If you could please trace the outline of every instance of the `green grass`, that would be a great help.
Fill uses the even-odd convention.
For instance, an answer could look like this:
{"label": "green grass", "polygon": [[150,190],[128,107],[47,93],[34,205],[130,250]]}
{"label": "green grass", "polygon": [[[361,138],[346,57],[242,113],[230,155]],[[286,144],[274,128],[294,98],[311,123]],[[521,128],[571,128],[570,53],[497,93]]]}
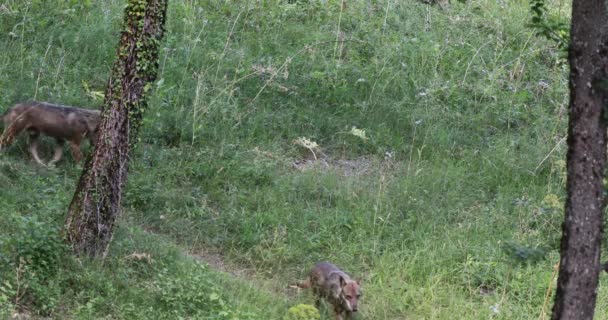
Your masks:
{"label": "green grass", "polygon": [[[200,318],[281,319],[291,305],[314,302],[310,294],[296,294],[285,288],[289,282],[303,277],[315,261],[330,260],[364,281],[360,319],[535,319],[552,307],[544,301],[549,286],[554,289],[553,268],[557,260],[564,193],[567,78],[562,54],[526,27],[529,17],[527,2],[503,3],[494,1],[455,2],[445,9],[412,1],[353,1],[343,13],[336,1],[251,1],[238,4],[214,0],[172,1],[159,75],[139,144],[132,157],[129,180],[123,199],[124,212],[108,257],[102,262],[72,257],[61,242],[59,233],[80,169],[69,157],[54,170],[41,169],[28,159],[25,137],[0,155],[0,207],[0,276],[0,304],[17,308],[35,315],[79,319]],[[103,92],[116,46],[123,1],[8,1],[0,12],[0,104],[4,107],[29,98],[90,107],[99,106],[94,92]],[[244,276],[229,276],[186,255],[201,248],[218,250],[231,268],[249,270]],[[300,170],[293,165],[313,158],[312,153],[293,142],[303,136],[319,144],[317,169]],[[606,318],[606,290],[601,285],[596,318]],[[567,6],[556,2],[553,13],[568,21]],[[365,130],[366,140],[349,133],[353,127]],[[133,253],[150,255],[151,260],[137,258]],[[332,315],[322,308],[323,320]]]}

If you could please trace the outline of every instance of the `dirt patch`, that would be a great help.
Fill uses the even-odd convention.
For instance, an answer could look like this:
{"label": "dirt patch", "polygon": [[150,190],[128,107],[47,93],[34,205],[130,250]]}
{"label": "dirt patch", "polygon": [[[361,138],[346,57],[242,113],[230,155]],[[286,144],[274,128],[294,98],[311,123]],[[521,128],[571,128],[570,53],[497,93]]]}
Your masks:
{"label": "dirt patch", "polygon": [[326,156],[324,156],[317,159],[297,159],[292,162],[292,167],[299,171],[308,171],[312,170],[322,172],[335,172],[341,176],[350,177],[364,176],[387,170],[393,167],[394,162],[391,158],[383,159],[379,159],[370,156],[366,156],[353,159],[332,159]]}
{"label": "dirt patch", "polygon": [[227,262],[223,256],[217,251],[209,249],[198,249],[194,252],[188,252],[187,255],[195,260],[203,262],[207,264],[215,270],[240,278],[250,278],[255,277],[255,270],[252,268],[246,268],[243,266],[239,266],[233,263]]}

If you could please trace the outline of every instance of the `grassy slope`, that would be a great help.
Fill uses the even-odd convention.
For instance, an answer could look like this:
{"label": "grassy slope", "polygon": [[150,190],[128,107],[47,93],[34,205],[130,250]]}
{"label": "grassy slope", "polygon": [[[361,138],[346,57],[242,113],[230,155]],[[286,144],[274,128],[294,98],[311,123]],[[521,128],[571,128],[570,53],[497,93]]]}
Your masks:
{"label": "grassy slope", "polygon": [[[187,316],[216,317],[220,311],[263,319],[277,319],[296,301],[311,302],[306,294],[292,300],[282,292],[266,288],[265,281],[232,279],[197,265],[179,251],[207,247],[218,248],[230,260],[271,280],[273,288],[301,276],[313,262],[327,258],[364,279],[363,314],[367,319],[484,319],[497,312],[498,319],[531,319],[539,316],[555,263],[564,183],[563,144],[558,143],[565,133],[564,107],[567,103],[565,68],[557,63],[559,55],[524,26],[528,19],[527,4],[482,1],[466,4],[455,3],[444,11],[412,1],[360,1],[341,12],[336,4],[267,2],[236,5],[202,1],[172,1],[159,80],[140,144],[136,152],[125,197],[125,213],[107,266],[77,261],[62,252],[56,234],[79,172],[69,161],[51,172],[23,162],[26,147],[22,140],[0,158],[1,205],[9,213],[0,217],[0,236],[0,270],[13,285],[24,267],[37,271],[22,301],[35,313],[82,318],[138,318]],[[0,20],[0,89],[2,106],[30,98],[92,107],[99,104],[86,91],[102,91],[110,67],[123,3],[117,0],[75,4],[9,0]],[[357,159],[367,167],[366,174],[343,176],[340,169],[299,171],[292,168],[293,160],[310,156],[291,141],[303,136],[317,142],[331,159]],[[606,318],[605,291],[601,289],[597,317]],[[348,134],[353,126],[367,130],[368,141]],[[151,253],[153,263],[125,257],[134,253]],[[338,28],[347,40],[342,48],[335,40]],[[38,268],[35,261],[47,261],[51,267]],[[19,264],[16,255],[32,258]],[[394,154],[391,160],[382,160],[386,152]],[[15,289],[6,290],[14,303]]]}

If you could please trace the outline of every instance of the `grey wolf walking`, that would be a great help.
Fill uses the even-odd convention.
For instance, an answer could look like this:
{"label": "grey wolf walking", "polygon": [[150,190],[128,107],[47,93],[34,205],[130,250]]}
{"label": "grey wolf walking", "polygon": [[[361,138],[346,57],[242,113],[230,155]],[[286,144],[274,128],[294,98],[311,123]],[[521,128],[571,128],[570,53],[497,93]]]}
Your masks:
{"label": "grey wolf walking", "polygon": [[92,145],[95,141],[98,126],[101,118],[99,110],[91,110],[33,101],[17,104],[9,109],[1,116],[4,123],[4,131],[0,139],[0,149],[11,144],[16,136],[26,130],[31,136],[30,152],[37,163],[44,165],[38,154],[39,137],[41,133],[56,139],[57,143],[53,157],[48,165],[52,165],[61,159],[65,140],[69,141],[73,158],[78,162],[82,159],[82,153],[79,146],[84,138],[88,138]]}
{"label": "grey wolf walking", "polygon": [[347,274],[336,266],[328,262],[321,262],[316,264],[309,274],[308,278],[303,281],[299,281],[296,286],[302,288],[311,288],[316,297],[316,306],[319,307],[321,298],[325,299],[333,306],[337,320],[342,320],[344,315],[349,319],[353,319],[354,313],[358,312],[358,302],[361,295],[360,281],[354,280]]}

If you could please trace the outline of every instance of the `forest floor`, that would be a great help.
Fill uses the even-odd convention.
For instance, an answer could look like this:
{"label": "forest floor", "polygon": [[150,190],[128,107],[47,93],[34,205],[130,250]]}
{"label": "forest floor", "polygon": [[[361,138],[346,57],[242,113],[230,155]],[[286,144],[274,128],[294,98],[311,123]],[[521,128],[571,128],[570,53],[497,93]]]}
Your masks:
{"label": "forest floor", "polygon": [[[43,319],[289,319],[290,308],[315,301],[309,292],[288,288],[289,283],[304,278],[315,262],[329,260],[363,281],[360,319],[548,319],[553,293],[564,203],[568,88],[565,52],[530,28],[529,3],[488,0],[458,2],[441,7],[413,0],[348,1],[346,8],[337,1],[261,1],[171,0],[158,77],[144,119],[140,140],[131,156],[128,181],[123,194],[123,208],[107,258],[102,261],[73,256],[61,237],[66,211],[83,167],[67,155],[54,169],[44,168],[30,161],[26,135],[0,153],[0,319],[17,313]],[[20,101],[33,99],[94,109],[99,108],[114,58],[125,0],[65,1],[7,0],[0,9],[0,112]],[[568,24],[570,5],[556,0],[547,6],[550,19]],[[597,319],[608,318],[608,292],[602,276],[598,298]],[[49,159],[55,142],[44,137],[41,152]],[[320,319],[331,319],[331,312],[322,307]]]}

